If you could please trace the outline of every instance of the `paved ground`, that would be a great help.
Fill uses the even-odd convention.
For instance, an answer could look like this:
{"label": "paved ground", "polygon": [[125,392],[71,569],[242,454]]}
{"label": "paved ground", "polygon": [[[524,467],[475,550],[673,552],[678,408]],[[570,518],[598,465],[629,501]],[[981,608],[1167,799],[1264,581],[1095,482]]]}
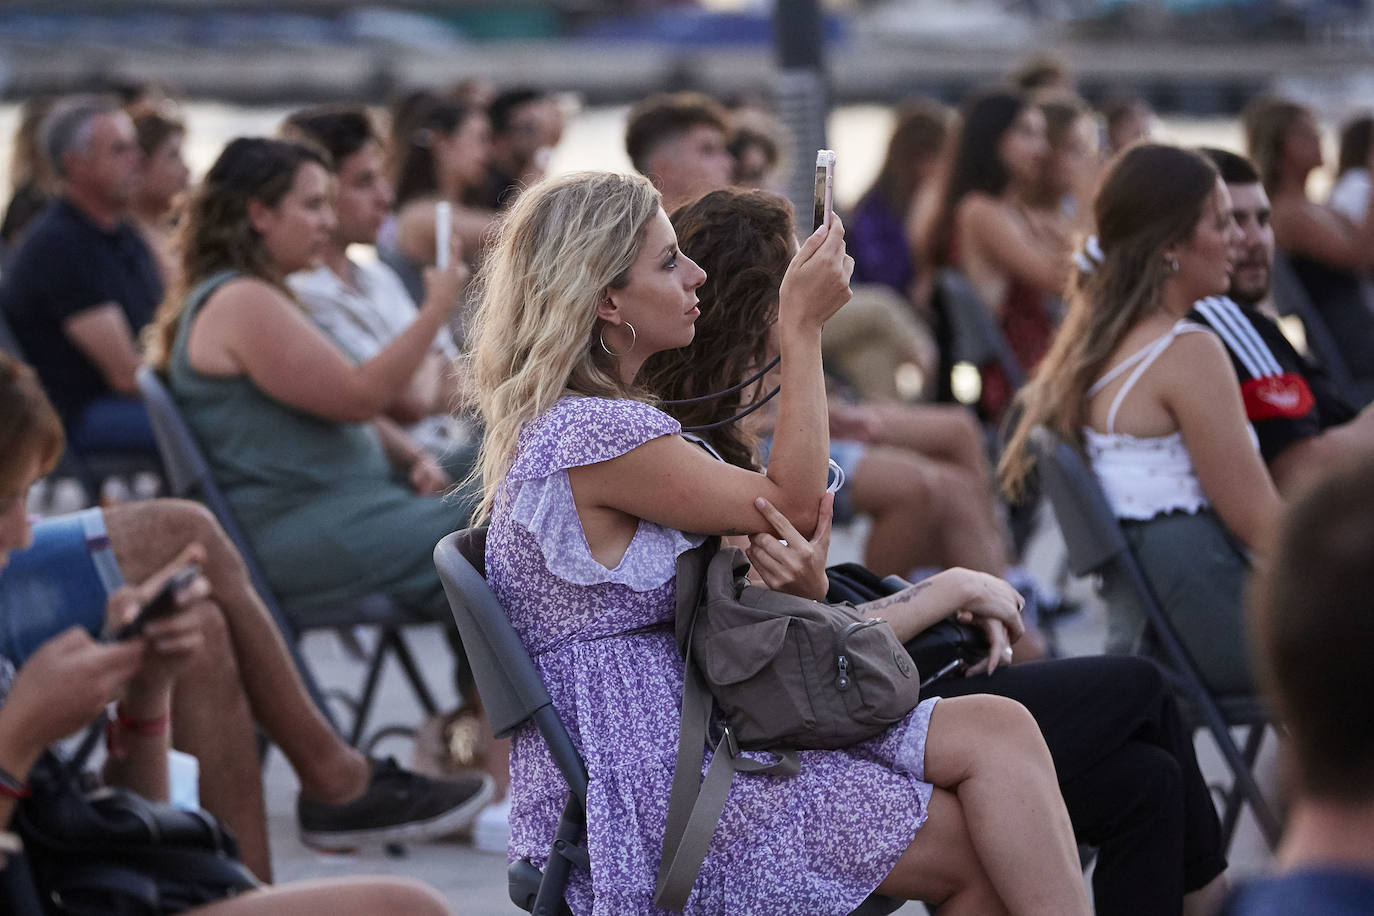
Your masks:
{"label": "paved ground", "polygon": [[[417,876],[439,888],[457,912],[471,916],[504,916],[519,912],[507,898],[504,855],[476,851],[469,842],[461,840],[408,847],[403,856],[391,857],[379,848],[342,856],[321,856],[302,846],[297,838],[294,811],[296,779],[280,754],[273,750],[266,773],[275,869],[279,880],[336,875],[395,874]],[[327,686],[351,687],[361,681],[362,667],[345,653],[333,635],[310,637],[305,650]],[[1060,628],[1061,645],[1070,655],[1091,652],[1101,644],[1104,626],[1100,609],[1092,607]],[[419,713],[398,670],[387,671],[376,722],[412,722]],[[1241,877],[1264,867],[1268,856],[1248,814],[1243,820],[1231,853],[1232,873]],[[448,665],[445,642],[420,629],[409,640],[436,691],[446,685]],[[1209,779],[1224,780],[1225,771],[1208,737],[1198,738],[1199,755]],[[856,557],[859,532],[851,531],[837,536],[831,558],[837,561]],[[1042,541],[1032,553],[1031,566],[1037,570],[1054,568],[1056,552],[1052,540]],[[1273,740],[1269,741],[1260,767],[1262,784],[1273,785]],[[413,749],[399,739],[378,748],[407,762]],[[923,913],[921,906],[912,903],[900,911],[903,915]],[[1083,582],[1071,586],[1075,594],[1091,594]]]}

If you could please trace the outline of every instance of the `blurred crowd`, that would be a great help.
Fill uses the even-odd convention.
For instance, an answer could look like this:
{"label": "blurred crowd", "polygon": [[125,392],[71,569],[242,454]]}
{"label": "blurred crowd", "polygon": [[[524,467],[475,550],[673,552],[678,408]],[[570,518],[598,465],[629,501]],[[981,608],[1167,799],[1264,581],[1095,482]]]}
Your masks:
{"label": "blurred crowd", "polygon": [[[474,374],[475,311],[516,270],[526,271],[533,301],[561,274],[498,249],[512,208],[541,189],[566,122],[556,91],[473,82],[404,94],[386,109],[335,103],[291,112],[274,136],[233,138],[204,176],[193,176],[182,155],[189,126],[161,88],[25,101],[13,144],[10,198],[0,225],[1,396],[7,565],[0,576],[0,656],[13,680],[0,722],[17,721],[71,680],[90,679],[40,731],[0,728],[0,775],[20,784],[39,753],[115,697],[133,751],[105,774],[154,796],[166,793],[156,760],[170,741],[201,759],[200,800],[238,835],[245,863],[265,882],[272,876],[254,725],[282,748],[302,782],[298,818],[306,840],[325,849],[442,835],[482,822],[504,834],[511,819],[509,745],[491,737],[431,555],[436,541],[492,509],[489,394]],[[1021,563],[1039,496],[1029,436],[1043,426],[1084,453],[1160,601],[1211,690],[1225,696],[1278,688],[1280,713],[1306,719],[1278,661],[1258,676],[1243,595],[1254,568],[1301,546],[1280,536],[1285,503],[1374,447],[1374,116],[1341,124],[1335,180],[1326,201],[1308,195],[1309,178],[1325,166],[1317,114],[1292,99],[1258,97],[1243,112],[1246,149],[1187,150],[1158,141],[1155,115],[1141,97],[1121,96],[1095,109],[1076,94],[1068,66],[1045,56],[952,108],[928,98],[897,105],[880,170],[843,218],[853,299],[823,324],[826,423],[835,494],[820,523],[776,543],[829,547],[829,525],[861,523],[863,563],[875,573],[946,584],[951,568],[1007,581],[1028,601],[1007,652],[1018,668],[1055,656],[1054,623],[1076,607]],[[793,144],[768,106],[682,92],[648,96],[631,108],[620,144],[657,191],[682,253],[704,268],[694,346],[650,357],[637,384],[727,463],[763,471],[785,437],[783,408],[763,396],[779,382],[780,286],[808,226],[795,225],[785,200]],[[382,595],[447,633],[461,707],[428,723],[437,748],[423,775],[348,747],[314,705],[240,555],[249,550],[277,602],[301,610]],[[235,544],[206,509],[170,498],[120,503],[28,523],[27,490],[41,475],[119,455],[160,473],[165,439],[144,403],[148,377],[168,389],[247,540]],[[242,912],[440,912],[444,904],[414,884],[360,878],[358,886],[287,889],[241,900]],[[189,561],[202,570],[173,618],[140,649],[93,640]],[[1190,812],[1175,905],[1218,906],[1224,861]],[[1111,653],[1138,652],[1144,624],[1123,583],[1104,581]],[[804,592],[805,563],[754,545],[751,558],[770,586]],[[615,359],[653,340],[606,315],[595,342]],[[1269,580],[1261,633],[1282,630],[1284,583]],[[1104,853],[1097,870],[1099,913],[1131,894],[1112,895],[1113,860]],[[534,340],[538,314],[522,313],[500,332]],[[1071,801],[1076,828],[1104,803]],[[548,334],[527,358],[558,363]],[[750,223],[734,237],[719,227],[748,210]],[[68,583],[40,602],[32,583]],[[1369,559],[1374,543],[1352,528],[1351,541]],[[746,379],[733,396],[690,403]],[[1078,738],[1114,713],[1073,726]],[[1035,692],[1009,694],[1035,712]]]}

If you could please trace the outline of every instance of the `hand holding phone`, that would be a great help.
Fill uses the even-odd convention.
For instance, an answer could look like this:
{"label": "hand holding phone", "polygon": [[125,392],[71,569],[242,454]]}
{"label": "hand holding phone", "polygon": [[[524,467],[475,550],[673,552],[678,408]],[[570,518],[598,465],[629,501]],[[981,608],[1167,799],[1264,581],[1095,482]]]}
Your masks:
{"label": "hand holding phone", "polygon": [[148,623],[173,615],[178,610],[177,597],[179,593],[190,586],[201,574],[200,566],[192,564],[179,570],[167,579],[155,594],[140,609],[135,618],[117,629],[112,636],[115,641],[123,641],[140,635]]}
{"label": "hand holding phone", "polygon": [[813,232],[822,225],[829,225],[833,211],[833,185],[836,154],[831,150],[822,149],[817,151],[814,193]]}

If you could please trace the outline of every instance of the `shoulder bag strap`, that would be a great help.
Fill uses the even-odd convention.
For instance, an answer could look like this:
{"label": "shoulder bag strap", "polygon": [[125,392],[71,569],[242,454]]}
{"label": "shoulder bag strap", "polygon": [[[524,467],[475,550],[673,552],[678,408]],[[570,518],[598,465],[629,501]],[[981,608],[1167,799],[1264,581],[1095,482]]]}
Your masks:
{"label": "shoulder bag strap", "polygon": [[701,752],[705,745],[713,701],[704,684],[692,654],[692,638],[697,612],[694,608],[684,651],[684,680],[679,747],[674,769],[662,855],[656,883],[655,904],[667,910],[680,911],[686,903],[723,810],[734,772],[765,772],[783,776],[793,775],[801,769],[796,751],[777,752],[780,759],[771,764],[740,757],[728,725],[715,748],[704,782],[700,782]]}

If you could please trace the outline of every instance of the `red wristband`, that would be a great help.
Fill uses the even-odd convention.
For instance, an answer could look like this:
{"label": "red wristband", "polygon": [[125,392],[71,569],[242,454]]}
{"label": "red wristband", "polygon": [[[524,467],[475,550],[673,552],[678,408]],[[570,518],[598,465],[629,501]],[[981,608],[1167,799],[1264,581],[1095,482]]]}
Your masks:
{"label": "red wristband", "polygon": [[169,722],[169,713],[164,713],[158,717],[147,719],[139,719],[128,716],[122,710],[116,707],[116,720],[121,727],[141,737],[155,737],[166,733]]}
{"label": "red wristband", "polygon": [[118,735],[119,727],[141,737],[156,737],[165,733],[169,722],[169,714],[165,713],[158,717],[149,719],[140,719],[129,717],[116,707],[116,716],[108,721],[106,727],[106,746],[108,755],[114,760],[124,760],[127,756],[127,751]]}

